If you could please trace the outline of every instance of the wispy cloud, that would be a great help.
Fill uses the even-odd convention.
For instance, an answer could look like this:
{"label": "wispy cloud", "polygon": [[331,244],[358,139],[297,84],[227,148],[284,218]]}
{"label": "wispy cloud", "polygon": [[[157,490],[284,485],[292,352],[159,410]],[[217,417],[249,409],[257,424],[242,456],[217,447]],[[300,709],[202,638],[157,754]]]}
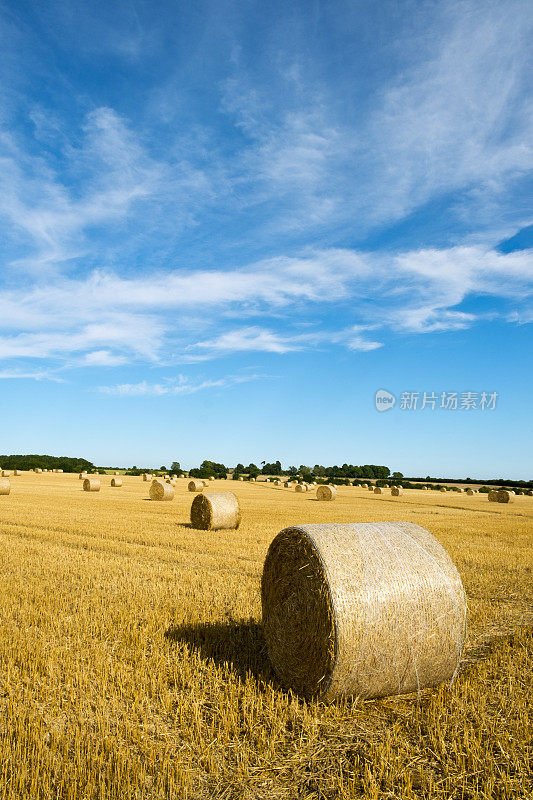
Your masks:
{"label": "wispy cloud", "polygon": [[187,377],[182,375],[177,378],[170,378],[162,383],[150,383],[143,381],[133,384],[129,383],[98,387],[99,392],[106,394],[125,397],[146,396],[190,395],[199,392],[211,389],[227,389],[240,384],[262,379],[272,378],[274,376],[259,374],[251,374],[247,375],[231,375],[216,379],[208,379],[194,383]]}

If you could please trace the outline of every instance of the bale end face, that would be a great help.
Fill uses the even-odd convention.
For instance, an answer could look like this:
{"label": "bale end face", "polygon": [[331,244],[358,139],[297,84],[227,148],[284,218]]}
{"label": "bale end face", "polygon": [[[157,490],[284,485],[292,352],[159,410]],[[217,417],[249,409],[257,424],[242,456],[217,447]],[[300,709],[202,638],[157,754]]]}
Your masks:
{"label": "bale end face", "polygon": [[191,506],[190,517],[192,527],[199,530],[237,529],[241,521],[241,513],[237,497],[231,492],[198,494],[194,499]]}
{"label": "bale end face", "polygon": [[191,492],[202,492],[205,487],[203,481],[197,480],[191,480],[188,484],[188,491]]}
{"label": "bale end face", "polygon": [[401,487],[392,487],[391,491],[391,495],[394,496],[399,496],[403,494],[403,488]]}
{"label": "bale end face", "polygon": [[123,483],[122,478],[119,478],[115,477],[111,479],[111,486],[114,487],[122,487]]}
{"label": "bale end face", "polygon": [[379,495],[383,494],[383,488],[379,487],[375,487],[373,490],[374,494],[379,494]]}
{"label": "bale end face", "polygon": [[466,601],[459,574],[446,552],[428,531],[410,522],[384,523],[302,525],[283,530],[271,543],[264,565],[261,590],[265,641],[273,667],[282,684],[305,697],[317,697],[325,701],[352,696],[372,698],[415,691],[435,686],[455,675],[463,648],[466,632]]}

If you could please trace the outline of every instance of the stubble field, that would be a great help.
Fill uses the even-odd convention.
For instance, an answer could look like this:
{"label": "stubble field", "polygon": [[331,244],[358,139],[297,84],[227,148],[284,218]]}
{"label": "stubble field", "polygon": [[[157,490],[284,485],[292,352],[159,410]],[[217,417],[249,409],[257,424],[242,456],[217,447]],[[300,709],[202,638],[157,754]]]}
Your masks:
{"label": "stubble field", "polygon": [[[326,799],[335,798],[532,798],[532,703],[533,497],[519,497],[510,505],[489,504],[486,497],[405,490],[403,497],[375,496],[362,489],[342,486],[333,504],[270,485],[217,481],[206,490],[233,490],[241,502],[243,521],[239,531],[200,532],[187,525],[193,494],[186,492],[187,480],[179,480],[173,502],[149,502],[147,482],[125,476],[123,488],[110,488],[110,476],[103,476],[101,493],[84,493],[76,475],[25,475],[11,478],[12,494],[0,498],[0,797],[81,800],[196,798]],[[285,526],[308,522],[366,522],[404,519],[428,528],[446,548],[459,569],[468,597],[469,638],[459,677],[451,688],[446,686],[414,696],[376,701],[351,700],[329,706],[303,701],[280,688],[270,670],[261,635],[259,587],[263,561],[270,541]]]}

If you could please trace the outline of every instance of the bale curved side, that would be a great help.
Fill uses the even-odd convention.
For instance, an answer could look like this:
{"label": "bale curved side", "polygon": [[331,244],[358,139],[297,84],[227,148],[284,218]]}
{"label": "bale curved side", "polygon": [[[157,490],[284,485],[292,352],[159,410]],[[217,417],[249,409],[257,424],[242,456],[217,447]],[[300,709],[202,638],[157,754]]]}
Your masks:
{"label": "bale curved side", "polygon": [[466,635],[466,602],[460,576],[445,550],[428,531],[414,524],[405,522],[305,525],[284,529],[272,542],[265,561],[262,579],[262,602],[264,635],[272,665],[283,685],[306,697],[316,696],[326,702],[345,696],[379,697],[410,692],[437,685],[456,674]]}
{"label": "bale curved side", "polygon": [[9,495],[10,493],[10,482],[8,478],[0,477],[0,495]]}
{"label": "bale curved side", "polygon": [[498,502],[505,503],[514,502],[515,493],[511,491],[503,490],[499,490],[498,495]]}
{"label": "bale curved side", "polygon": [[166,483],[161,480],[154,480],[150,486],[149,495],[151,501],[169,501],[173,499],[175,492],[173,486]]}
{"label": "bale curved side", "polygon": [[193,492],[202,492],[205,487],[203,481],[197,480],[191,480],[188,484],[188,491]]}
{"label": "bale curved side", "polygon": [[394,496],[399,496],[403,494],[403,488],[401,487],[392,487],[391,490],[391,495]]}
{"label": "bale curved side", "polygon": [[111,486],[114,487],[122,487],[123,483],[123,482],[122,478],[114,477],[111,480]]}
{"label": "bale curved side", "polygon": [[190,514],[191,525],[196,529],[203,530],[237,529],[241,521],[241,513],[237,497],[231,492],[198,494],[192,502]]}
{"label": "bale curved side", "polygon": [[490,490],[488,494],[488,501],[491,502],[498,502],[499,500],[499,492],[496,490]]}
{"label": "bale curved side", "polygon": [[383,488],[381,487],[375,487],[373,490],[374,494],[383,494]]}
{"label": "bale curved side", "polygon": [[101,485],[99,479],[94,477],[86,477],[83,482],[83,491],[92,492],[96,492],[100,491]]}
{"label": "bale curved side", "polygon": [[335,487],[327,485],[322,485],[317,487],[316,494],[317,500],[324,501],[331,501],[335,499],[337,495],[337,491]]}

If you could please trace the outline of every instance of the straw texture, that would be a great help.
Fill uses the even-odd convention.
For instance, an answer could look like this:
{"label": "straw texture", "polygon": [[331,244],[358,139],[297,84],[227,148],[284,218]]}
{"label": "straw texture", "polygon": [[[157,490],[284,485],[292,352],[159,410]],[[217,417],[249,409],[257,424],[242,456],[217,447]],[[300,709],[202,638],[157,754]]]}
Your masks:
{"label": "straw texture", "polygon": [[111,480],[111,486],[114,487],[122,487],[123,483],[123,482],[122,478],[117,477],[113,477]]}
{"label": "straw texture", "polygon": [[399,496],[403,494],[403,488],[401,487],[392,487],[391,490],[391,495],[394,496]]}
{"label": "straw texture", "polygon": [[515,493],[513,491],[503,490],[499,490],[498,495],[498,502],[505,503],[514,502]]}
{"label": "straw texture", "polygon": [[379,487],[375,487],[373,491],[374,491],[375,494],[383,494],[383,488]]}
{"label": "straw texture", "polygon": [[1,470],[1,477],[6,478],[10,477],[11,475],[11,471],[9,470]]}
{"label": "straw texture", "polygon": [[441,487],[440,490],[442,492],[446,492],[447,490],[447,488],[445,487]]}
{"label": "straw texture", "polygon": [[87,473],[82,473],[84,472],[80,473],[79,474],[79,480],[85,480],[83,479],[87,478]]}
{"label": "straw texture", "polygon": [[237,497],[231,492],[198,494],[192,502],[190,514],[191,524],[193,528],[204,530],[237,529],[241,521],[241,513]]}
{"label": "straw texture", "polygon": [[13,473],[15,475],[13,476],[18,476],[22,475],[22,471],[17,469],[15,469]]}
{"label": "straw texture", "polygon": [[2,477],[0,477],[0,495],[9,495],[10,491],[10,483],[9,479]]}
{"label": "straw texture", "polygon": [[100,491],[101,485],[99,479],[95,477],[86,477],[83,482],[83,491],[92,492],[96,492]]}
{"label": "straw texture", "polygon": [[331,501],[335,499],[337,495],[337,491],[335,487],[327,485],[322,485],[317,487],[316,494],[317,500],[324,501]]}
{"label": "straw texture", "polygon": [[373,485],[369,485],[368,490],[368,491],[372,492],[374,491],[374,487]]}
{"label": "straw texture", "polygon": [[317,696],[325,702],[345,696],[379,697],[410,692],[437,685],[455,675],[466,637],[466,601],[460,577],[448,554],[426,529],[408,522],[302,525],[282,530],[271,544],[265,561],[262,579],[263,628],[268,651],[273,666],[282,684],[305,697]]}
{"label": "straw texture", "polygon": [[295,492],[301,493],[307,491],[307,485],[305,484],[296,484],[295,487]]}
{"label": "straw texture", "polygon": [[470,496],[474,495],[474,490],[469,488],[469,489],[466,490],[466,494]]}
{"label": "straw texture", "polygon": [[154,480],[150,486],[149,495],[150,499],[154,501],[168,501],[173,500],[175,493],[173,486],[164,482],[161,480]]}
{"label": "straw texture", "polygon": [[194,479],[189,481],[188,486],[188,491],[193,492],[202,492],[205,487],[203,481],[199,480],[194,480]]}
{"label": "straw texture", "polygon": [[496,490],[491,490],[488,494],[488,498],[489,502],[498,502],[499,500],[499,492]]}

